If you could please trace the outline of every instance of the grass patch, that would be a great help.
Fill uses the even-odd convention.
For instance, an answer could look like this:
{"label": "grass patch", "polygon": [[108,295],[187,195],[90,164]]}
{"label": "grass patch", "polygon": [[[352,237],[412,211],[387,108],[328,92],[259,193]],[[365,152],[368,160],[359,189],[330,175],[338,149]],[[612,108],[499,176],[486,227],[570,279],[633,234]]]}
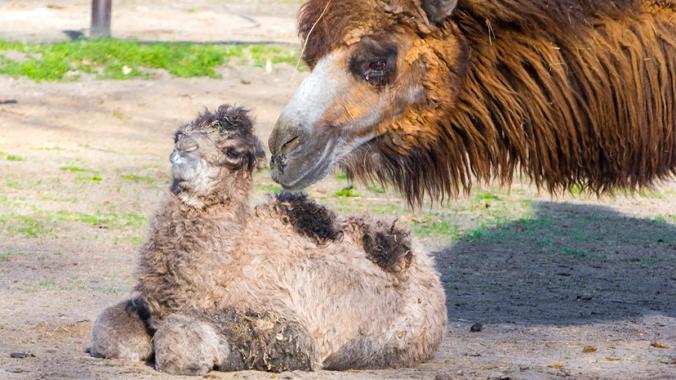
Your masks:
{"label": "grass patch", "polygon": [[0,56],[0,73],[17,77],[22,76],[38,81],[50,81],[77,80],[81,74],[90,74],[100,79],[121,79],[142,78],[149,79],[155,76],[152,70],[164,70],[174,77],[219,77],[215,69],[233,60],[243,65],[264,66],[266,62],[296,64],[299,50],[295,47],[264,45],[234,45],[200,44],[173,42],[145,43],[132,40],[102,39],[90,40],[80,40],[54,43],[20,43],[0,40],[0,51],[17,51],[25,54],[25,59],[19,61]]}
{"label": "grass patch", "polygon": [[407,214],[410,212],[407,210],[402,210],[402,208],[395,204],[389,204],[368,206],[368,212],[377,215],[382,215],[386,216],[391,215],[396,215],[400,216],[401,215]]}
{"label": "grass patch", "polygon": [[563,247],[561,254],[564,256],[570,256],[579,258],[583,258],[587,256],[587,253],[583,250],[570,247]]}
{"label": "grass patch", "polygon": [[13,230],[14,232],[30,238],[36,238],[42,235],[46,234],[50,231],[44,222],[38,218],[34,216],[15,216],[12,218],[15,224],[10,230]]}
{"label": "grass patch", "polygon": [[92,170],[76,166],[61,166],[59,169],[62,171],[77,173],[93,172]]}
{"label": "grass patch", "polygon": [[135,228],[143,227],[146,219],[143,215],[132,213],[106,213],[98,212],[94,214],[61,210],[55,213],[53,217],[56,221],[63,222],[73,222],[89,224],[95,226],[104,226],[110,228],[120,229]]}
{"label": "grass patch", "polygon": [[497,195],[491,193],[485,192],[481,192],[483,193],[480,193],[476,196],[477,200],[482,201],[497,201],[502,200],[500,199],[502,198]]}
{"label": "grass patch", "polygon": [[417,235],[423,237],[437,236],[441,236],[450,238],[454,240],[460,238],[460,231],[458,226],[449,222],[445,220],[437,220],[433,221],[427,221],[423,223],[418,222],[414,223],[413,228],[413,232]]}
{"label": "grass patch", "polygon": [[121,121],[127,121],[131,120],[131,118],[123,113],[118,111],[113,111],[112,114],[113,117]]}
{"label": "grass patch", "polygon": [[88,176],[78,177],[78,180],[87,182],[86,181],[98,183],[102,181],[104,179],[100,176],[98,175],[94,175],[92,176]]}
{"label": "grass patch", "polygon": [[5,185],[7,188],[14,189],[18,189],[20,188],[20,184],[19,182],[14,180],[6,179],[5,181]]}
{"label": "grass patch", "polygon": [[345,188],[340,190],[334,193],[334,196],[337,197],[356,198],[361,197],[361,194],[355,191],[353,187],[347,187]]}
{"label": "grass patch", "polygon": [[40,280],[37,284],[37,285],[39,288],[48,289],[56,287],[56,282],[54,279],[50,278],[51,279],[46,279]]}
{"label": "grass patch", "polygon": [[12,154],[6,156],[6,158],[7,161],[25,161],[25,158],[21,156],[15,155],[10,155]]}
{"label": "grass patch", "polygon": [[141,182],[146,184],[151,185],[155,183],[155,179],[152,178],[147,176],[143,176],[132,174],[127,174],[122,176],[123,179],[128,181],[135,182]]}
{"label": "grass patch", "polygon": [[269,193],[280,194],[282,191],[281,187],[276,185],[266,184],[259,184],[254,186],[257,191],[263,191],[261,192]]}
{"label": "grass patch", "polygon": [[370,186],[366,188],[370,192],[376,194],[382,194],[386,193],[386,190],[384,188],[377,186]]}

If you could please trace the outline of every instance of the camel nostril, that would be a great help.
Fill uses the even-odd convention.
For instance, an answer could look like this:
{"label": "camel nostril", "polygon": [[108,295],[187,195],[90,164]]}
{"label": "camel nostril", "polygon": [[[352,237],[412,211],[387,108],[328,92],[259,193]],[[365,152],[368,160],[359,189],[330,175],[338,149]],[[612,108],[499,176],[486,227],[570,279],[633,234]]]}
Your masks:
{"label": "camel nostril", "polygon": [[295,135],[286,140],[281,146],[279,151],[279,155],[284,155],[294,150],[300,145],[301,141],[300,135]]}

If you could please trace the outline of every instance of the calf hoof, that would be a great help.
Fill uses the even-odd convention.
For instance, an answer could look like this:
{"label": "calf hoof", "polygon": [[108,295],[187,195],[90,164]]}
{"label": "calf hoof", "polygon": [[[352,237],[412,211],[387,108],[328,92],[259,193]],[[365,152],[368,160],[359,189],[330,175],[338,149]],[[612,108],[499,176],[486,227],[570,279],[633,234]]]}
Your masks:
{"label": "calf hoof", "polygon": [[214,369],[223,365],[227,360],[230,350],[227,342],[216,330],[211,324],[185,315],[173,314],[161,323],[156,332],[153,341],[155,353],[155,367],[159,371],[177,375],[203,375]]}
{"label": "calf hoof", "polygon": [[148,333],[145,325],[131,301],[125,301],[104,310],[95,321],[92,331],[92,341],[88,350],[92,356],[104,358],[141,361],[148,359],[152,352],[151,337]]}

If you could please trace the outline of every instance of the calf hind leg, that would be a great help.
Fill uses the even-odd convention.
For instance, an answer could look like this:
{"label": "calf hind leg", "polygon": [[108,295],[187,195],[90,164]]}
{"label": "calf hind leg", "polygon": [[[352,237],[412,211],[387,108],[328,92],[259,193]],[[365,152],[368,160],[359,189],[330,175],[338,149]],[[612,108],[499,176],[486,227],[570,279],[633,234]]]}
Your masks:
{"label": "calf hind leg", "polygon": [[92,329],[92,338],[89,353],[95,357],[140,361],[148,359],[152,353],[151,335],[144,321],[148,319],[147,310],[142,302],[135,300],[128,300],[105,309],[97,318]]}

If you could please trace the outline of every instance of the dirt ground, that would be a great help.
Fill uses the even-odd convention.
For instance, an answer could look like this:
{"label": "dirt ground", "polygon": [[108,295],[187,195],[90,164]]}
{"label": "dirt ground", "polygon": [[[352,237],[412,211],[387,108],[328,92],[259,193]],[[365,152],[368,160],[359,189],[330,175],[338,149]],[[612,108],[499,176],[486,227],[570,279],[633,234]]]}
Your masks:
{"label": "dirt ground", "polygon": [[[295,17],[300,0],[184,0],[178,1],[156,0],[114,0],[111,25],[113,37],[149,41],[241,42],[266,42],[297,43]],[[58,41],[88,34],[91,0],[1,0],[0,5],[0,38],[16,40],[43,41]]]}
{"label": "dirt ground", "polygon": [[[516,183],[510,190],[488,187],[441,207],[410,213],[396,194],[356,185],[361,196],[347,199],[333,194],[347,183],[337,175],[310,189],[309,194],[341,212],[367,212],[400,219],[414,227],[418,237],[434,252],[447,293],[450,329],[435,359],[414,369],[397,370],[268,374],[251,372],[229,374],[211,373],[206,377],[229,379],[541,379],[545,378],[620,379],[676,379],[676,180],[639,195],[597,198],[567,195],[552,199],[525,184]],[[170,149],[175,128],[201,110],[224,103],[236,103],[253,108],[260,137],[266,141],[276,117],[305,74],[281,64],[268,73],[259,68],[228,66],[221,69],[222,79],[171,79],[116,81],[85,80],[67,83],[35,83],[29,80],[0,77],[0,99],[17,99],[17,104],[0,104],[0,379],[60,379],[175,378],[156,372],[146,364],[92,359],[85,352],[93,319],[106,306],[130,296],[137,248],[144,239],[147,219],[151,216],[168,186]],[[257,175],[256,202],[275,187],[265,170]],[[0,36],[5,7],[25,2],[12,1],[0,4]],[[21,359],[9,357],[13,352],[30,352],[33,356]],[[469,331],[476,321],[483,325],[480,332]],[[461,234],[452,228],[462,226]]]}

